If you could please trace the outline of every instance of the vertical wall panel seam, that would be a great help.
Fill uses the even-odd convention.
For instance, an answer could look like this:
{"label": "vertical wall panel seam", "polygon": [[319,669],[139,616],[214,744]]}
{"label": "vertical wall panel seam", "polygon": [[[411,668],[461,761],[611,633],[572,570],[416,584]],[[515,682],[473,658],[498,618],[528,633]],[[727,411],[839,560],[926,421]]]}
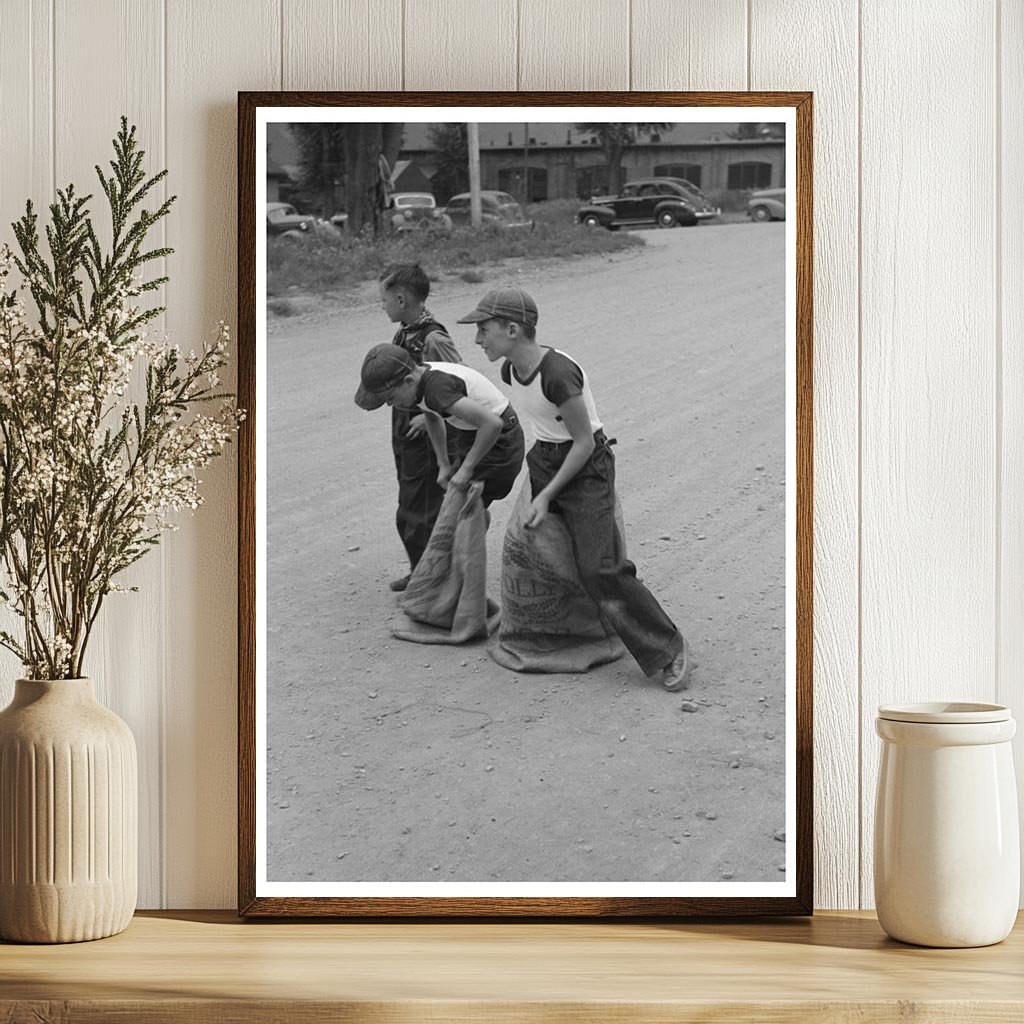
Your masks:
{"label": "vertical wall panel seam", "polygon": [[400,54],[401,70],[401,88],[404,92],[406,88],[406,45],[407,19],[406,0],[401,0],[400,12],[401,18],[400,46],[401,50]]}
{"label": "vertical wall panel seam", "polygon": [[746,47],[746,88],[749,92],[752,88],[752,46],[753,0],[746,0],[746,37],[745,41]]}
{"label": "vertical wall panel seam", "polygon": [[522,30],[521,7],[521,0],[516,0],[515,11],[516,55],[516,66],[515,70],[516,84],[516,90],[521,91],[522,47]]}
{"label": "vertical wall panel seam", "polygon": [[856,527],[856,586],[857,744],[857,819],[856,842],[858,852],[855,883],[859,908],[865,908],[863,887],[864,871],[864,795],[863,790],[864,762],[863,609],[863,475],[864,446],[863,429],[863,151],[863,0],[858,0],[856,27],[856,155],[857,177],[856,202],[856,351],[857,373],[856,390],[857,404]]}
{"label": "vertical wall panel seam", "polygon": [[[169,654],[167,641],[169,624],[167,606],[167,545],[162,542],[159,546],[160,584],[160,668],[161,674],[157,708],[159,747],[157,761],[159,768],[159,777],[157,782],[158,873],[159,905],[163,908],[167,906],[167,812],[166,789],[167,763],[166,708]],[[162,0],[161,85],[162,166],[169,167],[168,88],[168,27],[169,21],[168,0]],[[162,247],[167,247],[167,217],[161,220]],[[163,285],[165,308],[170,308],[170,280]],[[169,191],[166,178],[163,184],[163,200],[167,200]],[[168,257],[163,257],[164,275],[168,277]]]}
{"label": "vertical wall panel seam", "polygon": [[278,0],[278,19],[279,41],[279,56],[280,60],[279,77],[279,87],[281,91],[285,90],[286,75],[285,70],[285,12],[284,8],[285,0]]}
{"label": "vertical wall panel seam", "polygon": [[634,73],[633,69],[634,59],[633,36],[634,19],[633,0],[627,0],[627,70],[628,68],[627,88],[631,91],[634,87]]}
{"label": "vertical wall panel seam", "polygon": [[49,143],[50,155],[50,197],[54,196],[56,189],[56,41],[56,0],[50,0],[49,9],[50,22],[49,27],[49,49],[50,108]]}
{"label": "vertical wall panel seam", "polygon": [[994,201],[993,209],[994,231],[994,324],[995,417],[994,430],[995,454],[995,535],[994,540],[995,570],[994,643],[995,685],[994,698],[997,702],[1002,700],[1002,607],[1001,590],[1003,574],[1002,568],[1003,476],[1003,354],[1004,342],[1002,308],[1003,297],[1002,210],[1003,205],[1002,86],[1003,69],[1001,20],[1002,14],[1002,0],[995,0],[993,41],[994,49]]}
{"label": "vertical wall panel seam", "polygon": [[35,20],[32,1],[28,1],[28,52],[29,56],[28,73],[29,156],[30,170],[30,182],[37,182],[38,168],[34,165],[37,155],[34,140],[36,128],[36,64],[37,58],[35,42]]}

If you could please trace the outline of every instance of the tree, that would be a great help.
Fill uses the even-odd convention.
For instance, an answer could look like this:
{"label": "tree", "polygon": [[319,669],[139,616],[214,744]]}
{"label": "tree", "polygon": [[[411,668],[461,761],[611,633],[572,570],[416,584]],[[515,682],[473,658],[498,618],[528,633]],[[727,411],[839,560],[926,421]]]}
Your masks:
{"label": "tree", "polygon": [[324,216],[331,216],[339,205],[337,192],[338,184],[342,185],[342,203],[348,215],[348,228],[357,233],[369,224],[378,231],[385,195],[391,180],[383,180],[380,158],[383,157],[389,170],[395,166],[401,148],[404,131],[404,123],[385,123],[325,124],[308,123],[290,125],[299,147],[300,187]]}
{"label": "tree", "polygon": [[404,123],[361,123],[344,125],[345,183],[345,204],[348,215],[348,229],[356,234],[369,224],[375,233],[380,229],[386,195],[391,183],[384,179],[381,160],[382,156],[389,173],[396,163],[401,148],[404,131]]}
{"label": "tree", "polygon": [[641,137],[671,129],[673,125],[669,123],[579,123],[575,125],[576,130],[596,137],[599,141],[606,160],[606,188],[609,193],[617,193],[621,187],[620,163],[625,151],[634,146]]}
{"label": "tree", "polygon": [[443,123],[429,126],[428,132],[430,140],[436,151],[437,170],[432,180],[432,187],[438,201],[447,201],[452,195],[469,190],[468,163],[468,129],[466,123]]}
{"label": "tree", "polygon": [[315,212],[327,217],[332,216],[340,206],[338,190],[345,173],[344,147],[345,125],[334,123],[294,123],[289,125],[289,129],[297,144],[300,170],[297,193],[292,197],[302,212]]}

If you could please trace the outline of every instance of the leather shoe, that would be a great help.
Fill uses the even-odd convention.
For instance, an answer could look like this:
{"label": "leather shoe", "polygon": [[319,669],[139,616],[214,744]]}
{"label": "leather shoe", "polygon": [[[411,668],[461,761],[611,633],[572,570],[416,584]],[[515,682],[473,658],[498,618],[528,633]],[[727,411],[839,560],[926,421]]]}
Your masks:
{"label": "leather shoe", "polygon": [[683,647],[679,654],[663,669],[662,684],[665,689],[671,692],[679,691],[685,687],[690,670],[690,654],[688,642],[683,637]]}

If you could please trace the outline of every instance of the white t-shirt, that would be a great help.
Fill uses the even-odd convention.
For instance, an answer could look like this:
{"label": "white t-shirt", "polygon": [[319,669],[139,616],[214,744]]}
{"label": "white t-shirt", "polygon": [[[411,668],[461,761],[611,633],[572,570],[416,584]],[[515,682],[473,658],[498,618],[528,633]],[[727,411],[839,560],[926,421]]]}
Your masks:
{"label": "white t-shirt", "polygon": [[545,346],[546,351],[538,366],[526,380],[520,379],[510,361],[506,360],[501,369],[502,380],[511,385],[513,405],[519,415],[532,426],[535,437],[538,441],[559,442],[571,441],[572,437],[557,409],[571,398],[581,395],[584,400],[593,433],[602,428],[585,371],[570,357],[561,351]]}
{"label": "white t-shirt", "polygon": [[439,362],[425,362],[426,371],[421,378],[417,395],[417,408],[437,413],[458,429],[475,431],[477,426],[450,412],[451,407],[462,398],[467,398],[500,416],[508,407],[509,401],[493,383],[477,371],[463,364]]}

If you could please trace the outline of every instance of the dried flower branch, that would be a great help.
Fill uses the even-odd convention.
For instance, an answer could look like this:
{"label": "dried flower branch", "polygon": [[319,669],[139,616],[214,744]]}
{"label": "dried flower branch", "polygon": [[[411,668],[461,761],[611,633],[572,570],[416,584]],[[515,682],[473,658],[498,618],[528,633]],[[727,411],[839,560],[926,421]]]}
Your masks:
{"label": "dried flower branch", "polygon": [[[164,307],[140,308],[138,296],[156,289],[168,279],[143,280],[144,265],[172,253],[168,248],[144,249],[147,233],[170,209],[174,196],[151,212],[138,206],[167,172],[146,178],[135,130],[122,118],[109,177],[95,168],[109,207],[113,232],[109,248],[100,245],[87,206],[92,196],[77,197],[72,186],[58,193],[45,229],[47,255],[43,252],[33,205],[13,227],[21,256],[0,246],[0,562],[4,568],[0,597],[21,619],[20,637],[0,630],[0,644],[19,656],[30,678],[73,678],[81,676],[87,644],[106,594],[123,590],[113,579],[157,543],[162,530],[176,529],[170,515],[200,505],[198,471],[223,451],[242,418],[231,394],[219,390],[218,370],[227,362],[228,328],[222,323],[214,341],[184,357],[175,346],[147,339],[146,326]],[[146,398],[141,405],[126,399],[135,366],[145,365]],[[34,318],[26,311],[26,291],[35,303]],[[24,280],[16,287],[11,279],[15,269]],[[199,404],[213,405],[212,413],[198,412]]]}

